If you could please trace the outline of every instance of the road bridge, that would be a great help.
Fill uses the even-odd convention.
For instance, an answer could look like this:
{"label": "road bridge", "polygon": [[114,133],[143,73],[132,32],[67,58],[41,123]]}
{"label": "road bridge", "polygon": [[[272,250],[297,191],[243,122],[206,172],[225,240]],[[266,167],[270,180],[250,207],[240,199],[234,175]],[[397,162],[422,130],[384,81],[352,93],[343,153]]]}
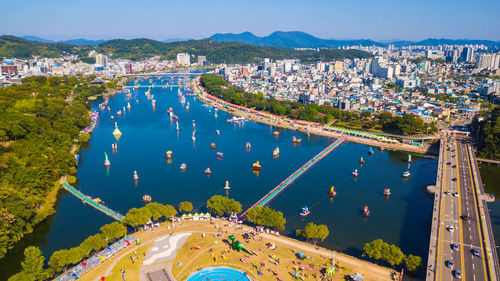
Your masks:
{"label": "road bridge", "polygon": [[452,131],[442,133],[441,140],[438,169],[434,201],[426,280],[452,280],[460,275],[463,280],[498,280],[499,270],[496,248],[487,207],[475,156],[467,134],[462,132]]}
{"label": "road bridge", "polygon": [[133,73],[120,75],[123,77],[160,77],[164,76],[173,77],[181,77],[200,76],[204,74],[204,73],[183,72],[182,72],[159,72],[155,73]]}

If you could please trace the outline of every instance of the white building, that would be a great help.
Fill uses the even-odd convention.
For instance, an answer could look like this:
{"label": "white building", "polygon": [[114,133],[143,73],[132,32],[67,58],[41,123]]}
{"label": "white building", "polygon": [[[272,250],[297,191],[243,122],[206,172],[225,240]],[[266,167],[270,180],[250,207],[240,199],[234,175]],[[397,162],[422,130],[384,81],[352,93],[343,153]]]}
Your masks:
{"label": "white building", "polygon": [[190,65],[190,55],[187,53],[178,53],[177,56],[177,63],[180,65]]}

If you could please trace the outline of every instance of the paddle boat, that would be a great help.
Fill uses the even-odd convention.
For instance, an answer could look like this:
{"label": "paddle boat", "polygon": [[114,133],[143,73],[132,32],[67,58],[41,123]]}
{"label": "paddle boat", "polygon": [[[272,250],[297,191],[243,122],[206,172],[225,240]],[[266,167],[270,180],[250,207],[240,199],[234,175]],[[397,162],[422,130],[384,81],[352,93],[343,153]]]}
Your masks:
{"label": "paddle boat", "polygon": [[294,135],[292,138],[292,142],[295,144],[300,144],[302,140],[301,139],[297,139]]}
{"label": "paddle boat", "polygon": [[403,178],[409,178],[411,175],[412,174],[408,171],[405,171],[402,175]]}
{"label": "paddle boat", "polygon": [[166,153],[166,157],[169,159],[173,158],[172,157],[172,151],[167,151]]}
{"label": "paddle boat", "polygon": [[139,177],[138,174],[136,170],[134,170],[133,178],[135,182],[136,181],[140,178]]}
{"label": "paddle boat", "polygon": [[254,163],[253,162],[252,169],[256,171],[262,170],[261,169],[261,164],[260,166],[259,161],[258,161]]}
{"label": "paddle boat", "polygon": [[129,102],[127,104],[127,109],[130,110],[131,108],[131,106]]}
{"label": "paddle boat", "polygon": [[251,144],[248,142],[247,141],[245,148],[247,149],[245,150],[250,150],[251,148]]}
{"label": "paddle boat", "polygon": [[225,190],[229,190],[230,188],[228,180],[227,182],[226,180],[224,188]]}
{"label": "paddle boat", "polygon": [[301,213],[300,211],[300,215],[304,217],[310,214],[310,211],[306,205],[304,208],[303,206]]}
{"label": "paddle boat", "polygon": [[279,136],[279,132],[278,131],[274,131],[273,134],[275,136]]}
{"label": "paddle boat", "polygon": [[407,162],[410,163],[412,162],[411,154],[408,154],[408,158]]}
{"label": "paddle boat", "polygon": [[223,157],[223,153],[221,152],[217,152],[216,155],[218,159],[222,159]]}
{"label": "paddle boat", "polygon": [[370,215],[370,211],[366,205],[365,206],[361,214],[362,216],[366,217]]}
{"label": "paddle boat", "polygon": [[329,192],[329,196],[332,197],[334,197],[336,195],[336,191],[334,190],[334,186],[332,186]]}
{"label": "paddle boat", "polygon": [[194,129],[196,126],[195,120],[193,120],[192,125]]}
{"label": "paddle boat", "polygon": [[364,164],[367,162],[362,158],[364,157],[361,157],[360,162],[360,164]]}
{"label": "paddle boat", "polygon": [[195,135],[196,130],[194,130],[192,136],[192,140],[195,141],[196,140]]}
{"label": "paddle boat", "polygon": [[390,188],[384,188],[383,194],[386,196],[392,195],[391,194]]}
{"label": "paddle boat", "polygon": [[357,177],[359,174],[357,169],[356,169],[352,172],[352,176],[354,177]]}
{"label": "paddle boat", "polygon": [[150,195],[144,195],[142,198],[142,199],[144,203],[148,203],[152,201],[152,199]]}
{"label": "paddle boat", "polygon": [[211,143],[210,147],[212,150],[216,148],[216,144],[215,143]]}
{"label": "paddle boat", "polygon": [[184,163],[183,162],[180,166],[181,171],[182,170],[185,170],[187,167],[188,166]]}
{"label": "paddle boat", "polygon": [[373,155],[374,153],[374,152],[371,146],[370,147],[368,153],[369,155]]}
{"label": "paddle boat", "polygon": [[209,167],[208,169],[207,167],[206,171],[205,169],[203,173],[208,175],[213,173],[212,172]]}
{"label": "paddle boat", "polygon": [[219,136],[220,135],[220,131],[218,130],[216,130],[216,135]]}

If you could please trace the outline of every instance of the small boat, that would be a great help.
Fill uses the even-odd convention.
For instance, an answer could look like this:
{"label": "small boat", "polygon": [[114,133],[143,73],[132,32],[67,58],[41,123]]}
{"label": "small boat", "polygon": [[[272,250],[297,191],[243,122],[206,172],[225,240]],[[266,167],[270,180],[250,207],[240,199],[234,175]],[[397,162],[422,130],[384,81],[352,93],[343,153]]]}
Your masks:
{"label": "small boat", "polygon": [[373,147],[370,147],[368,153],[369,155],[373,155],[374,153],[373,149],[371,148]]}
{"label": "small boat", "polygon": [[392,195],[391,194],[390,188],[384,188],[384,190],[383,194],[386,196]]}
{"label": "small boat", "polygon": [[181,96],[180,101],[183,105],[186,101],[185,97],[183,96]]}
{"label": "small boat", "polygon": [[107,155],[105,151],[104,153],[105,157],[104,164],[104,166],[109,167],[111,165]]}
{"label": "small boat", "polygon": [[408,158],[407,162],[410,163],[412,162],[411,155],[412,154],[408,154]]}
{"label": "small boat", "polygon": [[216,154],[217,158],[222,159],[223,157],[223,153],[221,152],[217,152]]}
{"label": "small boat", "polygon": [[275,157],[279,156],[280,152],[279,148],[278,147],[274,150],[273,151],[273,156]]}
{"label": "small boat", "polygon": [[127,107],[129,111],[131,108],[131,107],[130,103],[127,103]]}
{"label": "small boat", "polygon": [[216,135],[219,136],[220,135],[220,131],[218,130],[216,130]]}
{"label": "small boat", "polygon": [[298,139],[294,136],[293,135],[292,142],[295,144],[300,144],[301,143],[301,139]]}
{"label": "small boat", "polygon": [[403,178],[409,178],[411,175],[412,174],[408,171],[405,171],[402,175]]}
{"label": "small boat", "polygon": [[261,164],[260,166],[259,161],[258,161],[254,163],[253,162],[252,169],[257,171],[261,170]]}
{"label": "small boat", "polygon": [[247,141],[245,148],[248,150],[252,149],[251,148],[251,144],[248,142]]}
{"label": "small boat", "polygon": [[188,166],[184,163],[183,162],[180,166],[181,171],[182,170],[185,170],[187,167]]}
{"label": "small boat", "polygon": [[136,170],[134,170],[133,178],[136,182],[139,178],[138,174]]}
{"label": "small boat", "polygon": [[300,211],[300,215],[304,217],[310,214],[310,211],[306,205],[304,208],[303,206],[301,213]]}
{"label": "small boat", "polygon": [[116,114],[118,114],[116,115],[120,117],[122,114],[121,110],[120,110],[119,111],[118,110]]}
{"label": "small boat", "polygon": [[362,158],[364,157],[361,157],[360,162],[360,164],[364,164],[367,162]]}
{"label": "small boat", "polygon": [[334,186],[332,186],[329,192],[329,196],[332,197],[334,197],[336,195],[336,191],[334,190]]}
{"label": "small boat", "polygon": [[195,120],[193,120],[192,125],[194,129],[196,126]]}
{"label": "small boat", "polygon": [[172,157],[172,151],[167,151],[166,153],[166,157],[169,159],[173,158]]}
{"label": "small boat", "polygon": [[152,199],[150,195],[144,195],[142,198],[142,199],[144,203],[148,203],[152,201]]}
{"label": "small boat", "polygon": [[194,130],[192,136],[192,140],[195,141],[196,140],[195,135],[196,130]]}
{"label": "small boat", "polygon": [[111,120],[114,120],[114,116],[112,114],[111,116]]}
{"label": "small boat", "polygon": [[211,143],[210,147],[212,148],[210,149],[215,149],[216,148],[216,144],[215,143]]}
{"label": "small boat", "polygon": [[366,217],[369,216],[370,212],[370,211],[366,205],[365,206],[361,214],[361,215]]}
{"label": "small boat", "polygon": [[209,167],[208,169],[207,167],[206,171],[205,169],[203,173],[209,175],[207,174],[212,174],[212,172]]}
{"label": "small boat", "polygon": [[95,198],[91,199],[93,202],[98,203],[105,203],[99,198]]}
{"label": "small boat", "polygon": [[227,182],[226,180],[224,188],[225,190],[229,190],[230,189],[229,184],[228,180]]}
{"label": "small boat", "polygon": [[354,177],[357,177],[359,174],[357,169],[356,169],[352,172],[352,176]]}
{"label": "small boat", "polygon": [[176,131],[177,131],[181,130],[179,128],[179,124],[177,120],[176,125]]}

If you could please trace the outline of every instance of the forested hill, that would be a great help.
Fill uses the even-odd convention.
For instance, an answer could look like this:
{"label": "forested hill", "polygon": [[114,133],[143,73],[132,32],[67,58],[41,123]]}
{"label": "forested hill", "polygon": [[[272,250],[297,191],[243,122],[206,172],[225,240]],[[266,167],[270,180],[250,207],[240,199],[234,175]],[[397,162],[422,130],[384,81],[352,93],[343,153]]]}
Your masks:
{"label": "forested hill", "polygon": [[478,152],[479,156],[484,158],[500,160],[500,106],[496,106],[488,115],[483,121],[478,124],[479,130],[478,135],[479,137],[479,143]]}
{"label": "forested hill", "polygon": [[87,97],[94,94],[104,93],[105,86],[92,86],[88,84],[95,78],[91,76],[87,78],[63,77],[31,77],[23,79],[22,84],[0,89],[0,259],[4,256],[8,248],[22,238],[25,233],[32,231],[34,226],[55,211],[52,207],[56,200],[58,181],[61,176],[69,173],[68,182],[74,182],[76,171],[74,155],[70,153],[73,144],[88,142],[89,134],[78,134],[84,128],[90,124],[90,117],[88,109]]}
{"label": "forested hill", "polygon": [[37,42],[28,40],[18,37],[8,35],[0,36],[0,57],[5,57],[12,58],[12,57],[24,59],[28,59],[33,56],[52,57],[58,57],[64,54],[72,54],[77,52],[78,48],[73,45],[60,43],[49,43]]}
{"label": "forested hill", "polygon": [[279,59],[296,58],[304,62],[327,61],[349,58],[362,58],[371,57],[369,53],[363,51],[355,50],[324,49],[320,51],[301,51],[280,47],[265,47],[235,42],[217,42],[211,39],[201,40],[192,40],[167,43],[144,38],[127,40],[123,39],[117,39],[106,41],[96,46],[76,46],[58,43],[45,43],[35,42],[12,36],[0,36],[0,57],[9,57],[28,58],[34,55],[44,55],[52,57],[67,53],[85,56],[90,50],[95,49],[98,53],[112,54],[112,58],[122,58],[134,60],[138,60],[154,56],[159,56],[170,59],[175,58],[177,53],[186,52],[193,55],[193,59],[200,55],[205,55],[208,61],[215,63],[251,63],[259,61],[263,58]]}

